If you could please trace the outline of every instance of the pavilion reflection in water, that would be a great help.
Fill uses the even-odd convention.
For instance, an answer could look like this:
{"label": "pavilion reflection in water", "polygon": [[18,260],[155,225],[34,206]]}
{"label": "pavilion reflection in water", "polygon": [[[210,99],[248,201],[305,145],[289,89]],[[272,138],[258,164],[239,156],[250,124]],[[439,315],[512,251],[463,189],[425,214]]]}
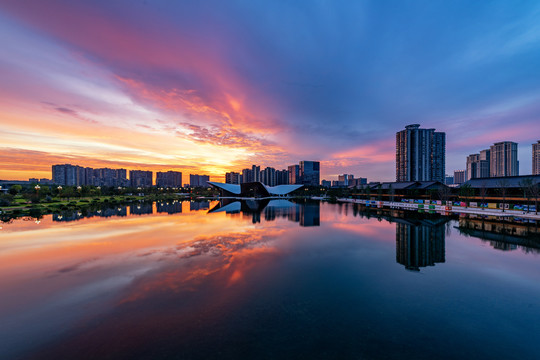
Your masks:
{"label": "pavilion reflection in water", "polygon": [[315,226],[320,226],[320,202],[308,202],[300,204],[294,203],[288,200],[278,199],[248,200],[223,199],[213,208],[208,213],[213,213],[224,212],[228,214],[243,214],[251,217],[253,223],[260,223],[262,217],[266,221],[273,221],[279,218],[287,219],[293,222],[298,222],[300,226],[306,227]]}

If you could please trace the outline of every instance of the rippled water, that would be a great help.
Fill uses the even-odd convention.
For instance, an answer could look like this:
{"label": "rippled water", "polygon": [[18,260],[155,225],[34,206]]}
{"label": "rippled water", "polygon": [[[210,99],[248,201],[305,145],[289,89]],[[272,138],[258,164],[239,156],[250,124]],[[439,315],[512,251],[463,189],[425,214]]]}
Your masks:
{"label": "rippled water", "polygon": [[361,209],[352,205],[317,203],[298,204],[282,201],[260,202],[139,204],[84,212],[47,216],[39,220],[20,219],[0,224],[0,359],[174,359],[303,358],[308,359],[385,358],[539,359],[540,353],[540,241],[519,237],[525,225],[510,229],[514,236],[496,234],[494,224],[481,224],[475,219],[452,220],[446,216]]}

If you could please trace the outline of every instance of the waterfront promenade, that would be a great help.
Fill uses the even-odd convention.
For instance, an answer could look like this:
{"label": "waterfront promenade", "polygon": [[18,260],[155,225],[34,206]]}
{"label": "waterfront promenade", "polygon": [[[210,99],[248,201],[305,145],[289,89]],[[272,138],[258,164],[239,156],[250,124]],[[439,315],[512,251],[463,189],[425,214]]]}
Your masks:
{"label": "waterfront promenade", "polygon": [[374,207],[400,209],[422,211],[434,211],[448,213],[452,213],[471,214],[488,216],[509,217],[517,217],[525,219],[540,220],[540,213],[536,214],[532,212],[527,213],[526,211],[518,210],[509,210],[495,209],[471,207],[453,206],[428,204],[408,203],[401,202],[379,201],[360,199],[337,198],[337,201],[344,203],[354,203]]}

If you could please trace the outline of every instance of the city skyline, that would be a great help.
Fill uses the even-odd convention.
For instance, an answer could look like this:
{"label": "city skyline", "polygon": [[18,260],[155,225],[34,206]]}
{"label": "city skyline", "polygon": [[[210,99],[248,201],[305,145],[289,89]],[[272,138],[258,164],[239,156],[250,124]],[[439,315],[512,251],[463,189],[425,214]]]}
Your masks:
{"label": "city skyline", "polygon": [[125,168],[157,172],[169,170],[209,174],[211,180],[220,180],[226,172],[237,171],[257,162],[278,169],[299,159],[314,159],[321,162],[321,180],[347,173],[387,182],[395,179],[394,133],[412,122],[446,133],[446,173],[463,168],[467,156],[498,142],[509,141],[518,143],[520,174],[531,174],[531,147],[540,132],[540,79],[535,67],[540,59],[538,14],[540,7],[536,2],[475,4],[460,2],[432,4],[376,3],[274,3],[259,7],[244,3],[173,4],[156,1],[151,4],[130,2],[98,3],[50,1],[0,2],[0,44],[3,50],[0,56],[0,109],[0,179],[49,178],[51,164],[75,163],[94,168]]}
{"label": "city skyline", "polygon": [[[435,180],[445,184],[449,178],[451,184],[456,183],[456,173],[462,173],[462,181],[458,179],[457,184],[471,179],[504,176],[535,175],[537,170],[538,157],[540,140],[531,146],[532,164],[532,174],[520,174],[517,152],[518,144],[510,141],[506,141],[493,144],[489,149],[482,150],[477,154],[471,154],[467,156],[465,170],[453,170],[454,176],[448,174],[448,168],[445,173],[445,149],[446,145],[445,133],[434,132],[435,129],[422,129],[419,124],[406,125],[406,129],[396,132],[396,160],[395,164],[397,181],[426,181]],[[297,183],[295,179],[299,176],[300,165],[290,165],[285,169],[281,170],[270,167],[261,169],[261,165],[251,165],[251,168],[244,169],[238,172],[228,171],[224,174],[215,176],[220,182],[224,178],[226,183],[234,183],[251,182],[244,172],[249,171],[253,172],[252,177],[268,185],[273,183],[277,184],[284,183]],[[419,170],[414,166],[409,166],[405,172],[402,164],[411,161],[404,158],[411,155],[399,155],[403,152],[410,153],[415,157],[419,156],[423,158],[430,152],[435,151],[429,141],[424,145],[425,149],[419,152],[418,147],[418,140],[411,131],[421,133],[427,139],[439,136],[442,143],[434,148],[440,147],[440,154],[436,155],[432,154],[427,157],[432,159],[426,163],[429,168],[424,178],[407,179],[406,176],[413,176],[412,173]],[[72,177],[90,177],[101,178],[108,177],[101,174],[88,175],[84,171],[127,171],[122,168],[118,169],[104,168],[98,169],[72,164],[54,164],[52,168],[52,178],[29,177],[29,181],[55,182],[55,167],[73,167]],[[153,185],[158,185],[160,176],[165,177],[161,181],[173,181],[177,183],[182,183],[182,172],[169,170],[155,171],[132,170],[128,173],[149,173]],[[508,149],[508,155],[501,159],[504,163],[501,168],[499,173],[495,170],[490,171],[490,164],[496,164],[497,160],[491,155],[496,153],[495,149],[502,146],[512,146]],[[320,184],[327,183],[335,184],[346,183],[342,177],[347,176],[354,180],[354,175],[331,175],[330,179],[335,178],[339,180],[327,181],[320,176],[321,172],[317,171]],[[415,146],[406,145],[412,138],[416,144]],[[283,171],[288,180],[279,180]],[[173,180],[169,178],[179,173],[179,179]],[[131,183],[131,177],[124,176],[125,180]],[[319,162],[307,161],[303,160],[300,164],[305,162],[321,164]],[[268,174],[263,175],[265,171],[273,171],[272,175]],[[57,183],[64,185],[69,182],[65,180]],[[196,174],[190,174],[190,177],[204,176]],[[77,171],[77,167],[82,174],[74,175]],[[213,181],[217,180],[207,175],[204,175]],[[381,182],[376,178],[373,182]],[[67,178],[64,172],[61,176]],[[27,179],[12,179],[25,181]],[[365,179],[361,177],[356,180]],[[423,142],[422,137],[418,138]],[[435,166],[432,171],[431,166]],[[437,177],[433,175],[439,173]],[[263,181],[263,176],[267,178]],[[88,185],[92,181],[88,180]],[[428,161],[424,158],[423,162]],[[232,181],[233,177],[237,179]],[[416,161],[420,161],[419,157]],[[248,178],[247,182],[244,178]],[[268,180],[277,177],[273,180]]]}

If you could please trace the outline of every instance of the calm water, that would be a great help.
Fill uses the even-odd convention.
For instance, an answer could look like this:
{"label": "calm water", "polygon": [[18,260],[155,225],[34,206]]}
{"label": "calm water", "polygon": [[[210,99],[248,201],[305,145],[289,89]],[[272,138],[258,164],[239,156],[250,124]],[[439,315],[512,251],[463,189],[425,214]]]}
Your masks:
{"label": "calm water", "polygon": [[281,200],[268,202],[142,204],[82,213],[67,213],[36,219],[20,219],[0,225],[0,359],[280,359],[291,358],[316,359],[429,359],[438,358],[483,359],[540,359],[540,251],[540,241],[524,242],[519,237],[506,237],[475,230],[475,220],[456,220],[434,215],[422,217],[412,214],[362,212],[356,206],[312,203],[300,205]]}

